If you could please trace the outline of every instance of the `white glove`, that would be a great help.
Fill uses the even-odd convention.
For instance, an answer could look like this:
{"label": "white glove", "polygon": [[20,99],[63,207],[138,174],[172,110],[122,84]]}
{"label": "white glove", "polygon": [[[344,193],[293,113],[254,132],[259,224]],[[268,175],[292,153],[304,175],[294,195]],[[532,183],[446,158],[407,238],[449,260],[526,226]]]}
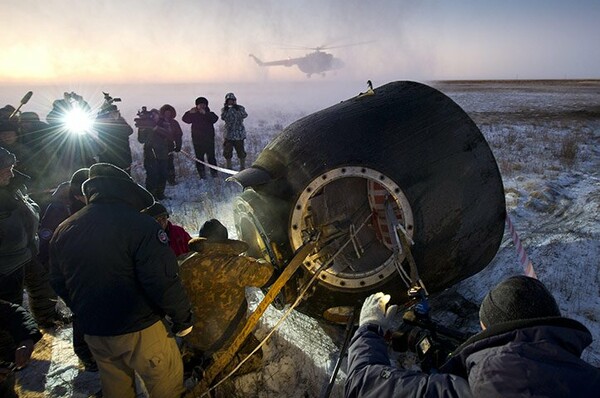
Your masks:
{"label": "white glove", "polygon": [[193,327],[193,326],[188,327],[188,328],[178,332],[176,334],[177,337],[183,337],[190,333],[192,331]]}
{"label": "white glove", "polygon": [[392,296],[379,292],[366,298],[361,309],[359,321],[359,327],[367,323],[380,326],[385,333],[390,327],[392,319],[397,315],[397,305],[393,305],[386,309],[386,305],[390,300]]}

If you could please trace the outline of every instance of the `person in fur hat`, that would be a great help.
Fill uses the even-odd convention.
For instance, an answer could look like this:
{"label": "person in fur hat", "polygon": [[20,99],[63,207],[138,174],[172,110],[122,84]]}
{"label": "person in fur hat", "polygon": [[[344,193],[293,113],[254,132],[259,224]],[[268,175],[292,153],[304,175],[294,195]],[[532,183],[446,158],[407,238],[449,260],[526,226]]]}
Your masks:
{"label": "person in fur hat", "polygon": [[[264,261],[241,255],[249,248],[245,242],[229,239],[227,229],[217,219],[211,219],[203,224],[199,232],[199,237],[191,240],[189,244],[192,254],[180,263],[180,273],[185,290],[191,299],[196,318],[194,329],[184,340],[193,353],[196,361],[200,358],[208,359],[221,348],[228,346],[243,327],[248,307],[245,292],[246,286],[263,287],[270,281],[274,270],[272,265]],[[252,334],[240,350],[241,354],[249,352],[259,343]],[[241,374],[254,369],[240,369]],[[239,357],[233,361],[239,361]]]}
{"label": "person in fur hat", "polygon": [[161,107],[159,111],[162,117],[170,124],[172,135],[172,146],[168,156],[167,173],[167,182],[171,185],[177,185],[173,151],[174,152],[181,152],[183,133],[180,124],[175,118],[178,115],[175,109],[171,104],[166,104]]}
{"label": "person in fur hat", "polygon": [[[184,123],[191,124],[191,136],[196,158],[216,166],[215,147],[215,132],[214,125],[218,120],[218,116],[210,110],[207,98],[203,97],[198,97],[195,101],[195,107],[192,108],[183,115],[182,120]],[[196,162],[197,171],[201,179],[206,178],[205,165]],[[212,177],[217,177],[217,171],[211,168],[210,171]]]}
{"label": "person in fur hat", "polygon": [[[152,194],[134,182],[128,173],[111,164],[97,163],[89,168],[89,178],[81,186],[88,205],[59,225],[50,241],[50,266],[52,286],[73,312],[79,322],[87,343],[98,365],[104,397],[135,398],[135,372],[141,377],[150,396],[163,397],[179,397],[184,390],[182,361],[174,336],[183,336],[192,330],[193,320],[190,302],[182,286],[175,256],[169,247],[167,235],[157,222],[139,211],[155,203]],[[165,316],[170,320],[170,331],[163,322]]]}

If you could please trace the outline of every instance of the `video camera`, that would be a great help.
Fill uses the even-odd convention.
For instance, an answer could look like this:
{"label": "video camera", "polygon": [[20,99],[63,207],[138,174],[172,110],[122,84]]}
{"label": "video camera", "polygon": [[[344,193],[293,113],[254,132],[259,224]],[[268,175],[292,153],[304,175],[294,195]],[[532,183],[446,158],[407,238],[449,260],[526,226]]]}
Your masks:
{"label": "video camera", "polygon": [[111,105],[115,102],[120,102],[122,101],[121,98],[115,98],[111,97],[109,93],[103,92],[104,98],[105,103]]}
{"label": "video camera", "polygon": [[152,112],[147,110],[147,106],[142,106],[141,110],[137,111],[137,118],[134,119],[135,125],[138,128],[151,128],[157,124],[154,120]]}
{"label": "video camera", "polygon": [[397,331],[393,332],[391,336],[392,349],[397,352],[411,352],[416,354],[422,371],[427,372],[441,367],[446,361],[451,353],[459,346],[470,337],[470,335],[438,324],[431,319],[429,314],[430,310],[429,303],[423,289],[419,286],[410,288],[408,294],[411,299],[402,318],[402,324]]}

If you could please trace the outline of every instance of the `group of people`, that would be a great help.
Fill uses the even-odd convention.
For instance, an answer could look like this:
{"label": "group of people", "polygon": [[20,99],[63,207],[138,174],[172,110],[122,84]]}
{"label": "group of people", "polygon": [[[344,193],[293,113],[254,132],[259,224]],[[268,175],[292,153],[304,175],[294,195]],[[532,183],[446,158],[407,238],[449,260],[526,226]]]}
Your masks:
{"label": "group of people", "polygon": [[[133,132],[111,103],[99,115],[98,139],[116,146],[105,145],[98,162],[79,169],[57,186],[43,211],[26,193],[27,177],[21,170],[17,155],[2,145],[13,135],[5,133],[0,150],[0,396],[16,397],[14,371],[26,366],[41,335],[40,331],[73,321],[73,348],[86,371],[99,371],[104,397],[135,397],[135,373],[139,375],[151,397],[179,397],[184,391],[184,373],[186,368],[199,377],[215,353],[229,345],[243,326],[248,307],[245,296],[245,286],[268,287],[275,275],[272,264],[242,255],[249,248],[244,242],[229,239],[227,228],[215,219],[204,222],[195,239],[181,227],[170,222],[168,209],[156,200],[164,196],[164,182],[168,177],[169,153],[179,148],[173,132],[179,128],[174,107],[167,105],[151,113],[151,122],[138,123],[138,138],[144,145],[145,167],[160,176],[146,181],[147,189],[136,183],[127,171],[132,161],[127,139]],[[498,396],[596,397],[600,390],[600,370],[579,358],[593,337],[581,323],[562,316],[554,297],[539,280],[523,276],[508,278],[489,292],[479,310],[482,331],[463,343],[442,367],[430,373],[391,365],[386,338],[396,306],[387,307],[390,296],[380,293],[368,297],[362,306],[358,328],[350,345],[345,393],[346,397],[413,396]],[[194,108],[186,112],[181,120],[192,125],[192,138],[197,157],[214,165],[214,125],[219,117],[209,110],[207,98],[199,97]],[[224,142],[224,156],[230,168],[234,148],[244,168],[245,110],[230,92],[220,115],[230,128]],[[55,308],[59,296],[72,312],[72,320]],[[241,351],[252,352],[259,342],[250,335]],[[24,139],[20,154],[37,147]],[[27,290],[29,311],[23,308],[23,290]],[[202,178],[206,172],[203,165],[197,171]]]}
{"label": "group of people", "polygon": [[[138,140],[144,144],[144,164],[147,172],[146,189],[136,183],[130,175],[132,161],[129,139],[133,132],[110,97],[98,112],[93,128],[95,134],[66,134],[64,115],[75,108],[89,112],[89,105],[75,93],[65,93],[65,99],[55,101],[45,123],[25,112],[14,118],[15,110],[8,106],[0,110],[0,314],[0,396],[16,397],[14,371],[26,365],[43,331],[72,322],[74,351],[85,371],[99,372],[105,397],[135,397],[135,372],[140,376],[151,396],[177,397],[183,392],[183,355],[187,366],[199,378],[199,369],[211,362],[212,355],[233,339],[246,314],[245,286],[264,286],[272,279],[273,267],[265,262],[241,256],[247,249],[246,243],[229,239],[227,229],[217,220],[208,220],[194,240],[182,227],[171,224],[166,207],[157,201],[164,198],[165,181],[172,178],[172,153],[181,150],[182,133],[173,107],[168,104],[150,112],[150,119],[138,125]],[[194,108],[186,113],[185,122],[192,124],[195,154],[214,165],[214,124],[219,119],[208,109],[208,101],[201,97]],[[236,104],[235,96],[229,92],[222,113],[227,133],[224,147],[230,167],[233,147],[237,150],[243,167],[245,134],[243,120],[247,115],[243,107]],[[63,180],[52,189],[52,194],[40,207],[28,193],[30,188],[52,183],[59,178]],[[62,314],[56,307],[60,296],[73,315]],[[24,288],[28,296],[28,311],[23,306]],[[203,165],[197,169],[201,177],[205,177]],[[66,179],[64,170],[76,170]],[[258,342],[248,339],[253,348]],[[33,178],[21,171],[31,171]]]}
{"label": "group of people", "polygon": [[[0,145],[16,155],[18,160],[18,170],[31,177],[28,186],[31,195],[41,202],[45,202],[44,194],[59,183],[68,179],[73,171],[97,162],[111,163],[130,173],[132,165],[132,155],[129,140],[134,130],[122,116],[112,97],[105,93],[105,101],[95,116],[93,127],[82,131],[72,131],[67,117],[74,109],[90,115],[92,111],[88,103],[80,96],[74,93],[65,93],[63,99],[55,100],[44,123],[35,112],[22,112],[12,116],[16,108],[8,105],[0,109]],[[176,119],[177,113],[173,105],[165,104],[159,109],[141,112],[135,120],[138,131],[137,139],[143,146],[143,163],[146,174],[145,187],[158,199],[162,201],[167,183],[173,185],[177,184],[173,153],[181,151],[183,134],[180,124]],[[193,146],[196,158],[216,167],[214,124],[220,119],[208,106],[208,100],[204,97],[197,97],[194,106],[182,116],[183,123],[191,124]],[[233,93],[227,93],[220,115],[224,123],[223,155],[227,168],[231,169],[234,148],[239,159],[240,170],[245,168],[246,154],[244,146],[246,135],[244,120],[248,115],[243,106],[237,104],[237,99]],[[206,178],[206,167],[201,162],[195,162],[200,179]],[[217,169],[210,168],[211,176],[216,177]]]}
{"label": "group of people", "polygon": [[[206,221],[194,239],[181,227],[170,223],[167,208],[155,200],[151,193],[136,183],[126,171],[110,163],[98,163],[75,172],[70,180],[59,185],[39,222],[37,206],[23,193],[24,187],[15,168],[16,156],[0,147],[0,213],[7,218],[0,218],[0,255],[3,261],[0,276],[0,310],[11,314],[0,328],[9,335],[0,334],[1,359],[18,367],[26,364],[40,335],[35,319],[22,307],[24,271],[29,261],[38,264],[36,271],[47,283],[53,298],[52,310],[58,294],[72,312],[74,350],[86,371],[99,371],[104,397],[135,397],[135,372],[141,377],[150,396],[178,398],[184,391],[184,352],[187,367],[199,377],[198,366],[207,366],[213,354],[229,344],[243,324],[247,309],[245,286],[263,287],[270,282],[274,269],[269,263],[240,255],[248,249],[244,242],[229,239],[227,229],[216,219]],[[14,366],[0,367],[0,391],[14,397]],[[258,341],[249,337],[247,344],[254,348]]]}

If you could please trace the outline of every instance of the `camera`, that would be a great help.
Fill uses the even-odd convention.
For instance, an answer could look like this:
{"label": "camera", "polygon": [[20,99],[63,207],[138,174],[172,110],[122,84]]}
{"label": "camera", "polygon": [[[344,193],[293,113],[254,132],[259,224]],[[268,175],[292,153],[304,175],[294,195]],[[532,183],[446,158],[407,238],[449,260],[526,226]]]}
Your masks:
{"label": "camera", "polygon": [[137,118],[134,119],[135,125],[138,128],[151,128],[157,124],[154,120],[152,112],[147,110],[147,106],[142,106],[141,110],[137,111]]}
{"label": "camera", "polygon": [[391,348],[397,352],[410,352],[415,354],[423,371],[428,372],[440,368],[446,361],[451,353],[459,346],[470,337],[470,335],[438,324],[431,319],[429,315],[430,307],[425,293],[421,287],[414,287],[409,290],[408,294],[411,299],[402,317],[402,325],[391,334]]}

